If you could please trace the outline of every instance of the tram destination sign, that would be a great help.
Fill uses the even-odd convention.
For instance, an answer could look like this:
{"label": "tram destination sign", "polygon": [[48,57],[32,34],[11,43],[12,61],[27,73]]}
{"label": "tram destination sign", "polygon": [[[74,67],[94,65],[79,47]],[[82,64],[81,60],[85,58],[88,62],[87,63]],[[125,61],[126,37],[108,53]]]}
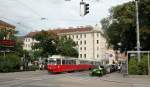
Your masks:
{"label": "tram destination sign", "polygon": [[3,46],[13,46],[17,43],[13,40],[0,40],[0,45]]}

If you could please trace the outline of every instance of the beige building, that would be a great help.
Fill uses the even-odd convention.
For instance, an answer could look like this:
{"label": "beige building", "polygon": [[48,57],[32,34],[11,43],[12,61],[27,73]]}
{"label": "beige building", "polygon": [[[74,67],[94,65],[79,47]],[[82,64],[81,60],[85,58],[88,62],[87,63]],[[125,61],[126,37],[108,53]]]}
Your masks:
{"label": "beige building", "polygon": [[[0,31],[6,31],[6,37],[2,38],[5,40],[6,38],[7,40],[10,39],[10,35],[13,34],[14,34],[16,26],[15,28],[15,26],[1,20],[0,21]],[[11,31],[10,32],[10,30],[11,30]]]}
{"label": "beige building", "polygon": [[[78,58],[82,59],[97,60],[106,60],[106,56],[107,58],[109,54],[108,48],[107,50],[107,45],[106,40],[102,35],[103,32],[101,32],[100,28],[97,24],[95,27],[80,27],[76,28],[60,29],[51,30],[49,31],[53,31],[57,33],[60,37],[63,36],[67,36],[67,37],[72,39],[78,44],[77,47],[76,47],[79,53],[79,54]],[[28,50],[32,50],[31,47],[36,41],[31,38],[30,36],[31,36],[36,33],[34,32],[32,32],[27,35],[27,36],[24,40],[24,49]],[[114,55],[112,52],[111,55],[112,53],[114,57]]]}
{"label": "beige building", "polygon": [[23,49],[28,51],[32,50],[32,45],[35,45],[33,44],[37,42],[37,41],[33,39],[32,38],[32,37],[27,36],[25,37],[23,43],[24,41]]}

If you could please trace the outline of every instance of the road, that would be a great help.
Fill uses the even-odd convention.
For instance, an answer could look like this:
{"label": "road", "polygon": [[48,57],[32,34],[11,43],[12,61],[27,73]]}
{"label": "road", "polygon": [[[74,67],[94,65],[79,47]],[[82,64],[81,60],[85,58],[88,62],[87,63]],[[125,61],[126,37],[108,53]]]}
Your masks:
{"label": "road", "polygon": [[[93,77],[89,76],[89,71],[79,72],[68,73],[60,74],[49,74],[45,71],[27,71],[29,72],[24,72],[6,73],[0,73],[0,87],[150,87],[149,81],[150,81],[149,79],[145,79],[145,77],[143,81],[143,78],[137,79],[136,80],[134,79],[128,78],[122,79],[122,77],[117,73],[109,74],[105,76],[101,77]],[[141,81],[142,79],[143,83],[138,82],[136,81]],[[128,80],[130,79],[130,81]]]}

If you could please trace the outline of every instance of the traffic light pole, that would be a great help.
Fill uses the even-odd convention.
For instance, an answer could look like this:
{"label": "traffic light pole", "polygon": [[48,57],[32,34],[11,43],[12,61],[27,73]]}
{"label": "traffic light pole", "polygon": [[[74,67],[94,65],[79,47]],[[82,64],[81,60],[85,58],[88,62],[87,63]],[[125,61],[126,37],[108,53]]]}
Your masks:
{"label": "traffic light pole", "polygon": [[139,27],[139,18],[138,5],[138,0],[135,0],[136,12],[136,25],[137,39],[137,49],[138,55],[137,53],[138,57],[138,62],[142,61],[141,60],[140,56],[141,58],[140,51],[140,40]]}

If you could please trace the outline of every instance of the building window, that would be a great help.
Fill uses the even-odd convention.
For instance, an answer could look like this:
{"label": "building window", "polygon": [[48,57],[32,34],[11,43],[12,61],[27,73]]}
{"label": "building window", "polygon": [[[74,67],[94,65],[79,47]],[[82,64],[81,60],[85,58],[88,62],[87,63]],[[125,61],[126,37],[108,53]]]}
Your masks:
{"label": "building window", "polygon": [[72,38],[74,38],[74,35],[72,35]]}
{"label": "building window", "polygon": [[97,47],[97,52],[99,49],[99,47]]}
{"label": "building window", "polygon": [[99,40],[97,40],[97,44],[99,44]]}
{"label": "building window", "polygon": [[82,50],[82,47],[80,47],[80,50]]}
{"label": "building window", "polygon": [[29,48],[29,43],[27,47]]}
{"label": "building window", "polygon": [[76,38],[78,38],[78,35],[76,35]]}
{"label": "building window", "polygon": [[86,39],[84,42],[84,45],[86,45]]}
{"label": "building window", "polygon": [[82,58],[82,54],[80,54],[80,58]]}
{"label": "building window", "polygon": [[80,41],[80,45],[82,45],[82,41]]}
{"label": "building window", "polygon": [[86,54],[84,54],[84,58],[86,58]]}
{"label": "building window", "polygon": [[86,50],[86,47],[84,47],[84,50]]}
{"label": "building window", "polygon": [[80,34],[80,38],[82,38],[82,34]]}
{"label": "building window", "polygon": [[70,35],[68,35],[68,39],[70,39]]}
{"label": "building window", "polygon": [[99,37],[99,33],[97,33],[97,37]]}
{"label": "building window", "polygon": [[78,45],[78,41],[76,41],[77,46]]}
{"label": "building window", "polygon": [[97,58],[99,58],[99,54],[97,54]]}
{"label": "building window", "polygon": [[70,35],[70,39],[72,36],[73,35]]}
{"label": "building window", "polygon": [[86,34],[84,34],[84,38],[86,38]]}

